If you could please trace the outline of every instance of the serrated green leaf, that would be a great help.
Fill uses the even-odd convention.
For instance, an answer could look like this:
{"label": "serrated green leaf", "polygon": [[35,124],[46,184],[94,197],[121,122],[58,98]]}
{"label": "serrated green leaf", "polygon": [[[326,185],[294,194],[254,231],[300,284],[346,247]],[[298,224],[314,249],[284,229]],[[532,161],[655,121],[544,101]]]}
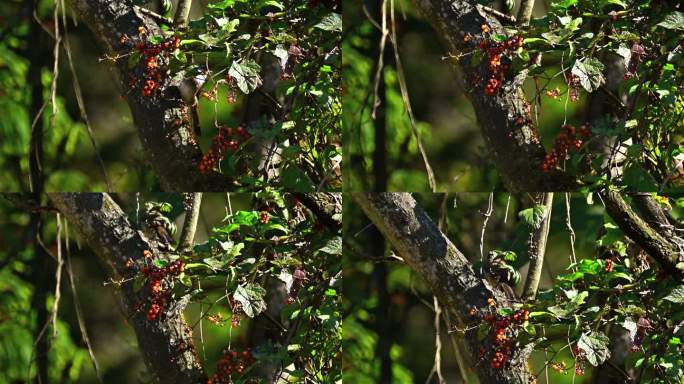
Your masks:
{"label": "serrated green leaf", "polygon": [[577,343],[578,348],[584,351],[584,356],[591,365],[597,366],[607,360],[610,356],[610,352],[608,348],[609,338],[601,332],[592,332],[588,333],[583,333]]}
{"label": "serrated green leaf", "polygon": [[249,283],[245,285],[239,284],[234,293],[233,298],[240,303],[243,311],[248,317],[252,318],[264,311],[266,308],[266,304],[263,299],[266,294],[266,290],[258,284]]}
{"label": "serrated green leaf", "polygon": [[342,30],[342,22],[341,15],[336,13],[331,13],[327,15],[317,24],[313,27],[328,31],[341,32]]}
{"label": "serrated green leaf", "polygon": [[673,29],[684,30],[684,13],[678,11],[674,11],[665,16],[662,22],[661,22],[656,25],[669,29]]}
{"label": "serrated green leaf", "polygon": [[573,66],[571,71],[573,75],[577,76],[583,88],[588,92],[592,92],[598,89],[605,81],[603,74],[604,66],[598,59],[592,58],[585,58],[583,59],[578,59]]}
{"label": "serrated green leaf", "polygon": [[531,227],[535,229],[538,229],[545,216],[545,209],[543,205],[536,205],[536,206],[520,211],[518,215],[522,222]]}

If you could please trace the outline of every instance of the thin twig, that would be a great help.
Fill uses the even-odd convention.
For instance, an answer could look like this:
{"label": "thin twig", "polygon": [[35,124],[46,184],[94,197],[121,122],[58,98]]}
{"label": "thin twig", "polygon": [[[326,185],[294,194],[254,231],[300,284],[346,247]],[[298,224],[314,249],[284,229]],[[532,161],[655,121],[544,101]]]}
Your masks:
{"label": "thin twig", "polygon": [[99,365],[94,354],[93,350],[87,331],[74,281],[71,258],[70,255],[68,222],[65,220],[65,236],[66,252],[67,272],[72,293],[77,320],[82,337],[83,340],[88,350],[90,358],[94,368],[97,378],[100,383],[103,383]]}
{"label": "thin twig", "polygon": [[570,261],[573,266],[573,270],[577,269],[575,265],[577,262],[574,244],[575,244],[576,237],[571,221],[570,193],[565,193],[566,217],[566,228],[568,229],[570,237],[571,256]]}
{"label": "thin twig", "polygon": [[375,77],[373,96],[374,98],[371,114],[372,119],[375,120],[377,108],[380,106],[381,100],[378,93],[380,81],[383,74],[384,64],[384,56],[386,44],[386,40],[389,33],[387,26],[387,19],[386,14],[387,4],[387,0],[383,0],[381,7],[382,11],[382,17],[381,36],[379,46],[379,53]]}
{"label": "thin twig", "polygon": [[[67,56],[69,66],[73,76],[72,82],[73,82],[74,91],[81,116],[86,126],[88,135],[90,139],[92,147],[101,169],[106,183],[108,192],[113,192],[113,189],[107,173],[105,165],[99,151],[97,143],[94,136],[93,129],[87,114],[80,84],[76,70],[73,62],[66,21],[63,19],[64,29],[64,46]],[[67,17],[63,14],[63,18]]]}
{"label": "thin twig", "polygon": [[493,210],[493,191],[489,195],[488,204],[488,208],[486,212],[482,213],[484,217],[481,233],[480,241],[479,246],[481,259],[480,268],[480,275],[484,275],[484,266],[485,262],[484,253],[484,238],[487,225],[489,219],[492,214]]}
{"label": "thin twig", "polygon": [[395,60],[397,68],[397,76],[404,105],[409,117],[412,131],[416,139],[417,145],[422,157],[428,178],[428,181],[432,192],[436,192],[437,188],[434,173],[431,167],[420,136],[412,109],[405,78],[404,73],[399,54],[399,48],[397,43],[396,30],[396,24],[394,16],[394,0],[391,0],[390,12],[391,30],[392,37],[391,40],[393,44]]}
{"label": "thin twig", "polygon": [[441,368],[441,350],[442,346],[440,336],[440,323],[441,309],[437,297],[433,295],[434,313],[435,341],[435,349],[434,364],[433,369],[436,373],[440,384],[445,384],[446,382],[444,379]]}

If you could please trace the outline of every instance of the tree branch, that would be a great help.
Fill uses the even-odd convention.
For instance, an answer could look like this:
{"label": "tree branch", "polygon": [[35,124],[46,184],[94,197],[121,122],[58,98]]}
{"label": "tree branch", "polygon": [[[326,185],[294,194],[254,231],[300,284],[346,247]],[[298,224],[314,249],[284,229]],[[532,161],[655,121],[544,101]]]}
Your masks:
{"label": "tree branch", "polygon": [[294,193],[293,195],[303,203],[308,209],[312,211],[317,218],[325,225],[334,230],[340,229],[342,225],[342,195],[339,193],[330,193],[319,192],[315,193]]}
{"label": "tree branch", "polygon": [[[486,60],[476,66],[472,61],[472,55],[464,55],[454,65],[463,75],[469,98],[474,108],[478,122],[485,140],[492,153],[493,161],[502,179],[511,192],[518,192],[576,190],[576,180],[559,171],[542,172],[541,167],[545,151],[539,139],[537,129],[530,114],[530,106],[525,98],[521,85],[526,75],[526,71],[522,71],[511,80],[507,80],[499,95],[488,96],[478,87],[473,89],[470,85],[470,80],[477,77],[486,78],[488,71]],[[482,35],[482,25],[488,24],[494,34],[506,34],[500,22],[494,17],[466,0],[414,0],[414,2],[445,41],[450,51],[456,55],[473,50],[473,46],[463,40],[465,35],[478,36]]]}
{"label": "tree branch", "polygon": [[532,233],[528,244],[529,268],[523,291],[523,300],[534,300],[537,292],[543,268],[546,245],[550,226],[553,198],[553,192],[539,194],[540,195],[535,203],[544,206],[544,217],[538,229],[534,229]]}
{"label": "tree branch", "polygon": [[229,180],[217,173],[203,174],[197,171],[202,154],[192,132],[192,126],[183,116],[189,107],[182,99],[178,91],[179,82],[175,80],[167,80],[161,87],[162,96],[155,98],[145,97],[128,85],[128,80],[133,76],[138,76],[136,66],[130,69],[127,58],[131,48],[121,44],[121,36],[137,36],[139,32],[138,28],[143,27],[148,35],[162,35],[162,31],[153,18],[141,12],[128,1],[113,2],[106,0],[70,0],[71,7],[102,44],[107,57],[120,58],[115,61],[119,79],[120,89],[129,106],[141,140],[146,158],[164,189],[179,191],[225,191],[233,188]]}
{"label": "tree branch", "polygon": [[659,233],[663,229],[657,229],[653,228],[633,211],[631,207],[618,192],[612,191],[607,191],[600,194],[605,204],[606,210],[609,215],[626,235],[641,247],[652,257],[657,261],[664,270],[677,279],[684,280],[684,270],[676,266],[680,263],[684,262],[684,256],[681,249],[669,241]]}
{"label": "tree branch", "polygon": [[[408,193],[352,193],[353,197],[373,223],[383,234],[410,268],[423,278],[447,311],[455,314],[459,325],[467,324],[472,320],[468,312],[472,307],[483,308],[488,307],[488,298],[493,298],[499,303],[507,303],[503,292],[493,289],[486,280],[476,275],[470,263],[460,251],[439,230],[436,225]],[[488,364],[477,364],[477,370],[481,383],[528,383],[530,374],[525,363],[527,355],[518,360],[521,362],[494,371]],[[471,363],[474,367],[482,343],[477,336],[477,325],[465,329]]]}
{"label": "tree branch", "polygon": [[183,28],[187,25],[192,4],[192,0],[179,0],[178,7],[175,16],[174,21],[174,25],[177,27]]}
{"label": "tree branch", "polygon": [[[206,378],[194,347],[191,330],[184,321],[183,316],[185,301],[181,300],[169,302],[163,316],[158,320],[151,321],[146,318],[146,310],[140,310],[140,302],[144,303],[148,296],[149,292],[135,292],[132,280],[118,284],[117,292],[127,312],[132,314],[129,320],[135,331],[145,364],[152,374],[162,383],[175,383],[179,384],[205,382]],[[143,257],[143,251],[148,250],[159,256],[159,251],[144,237],[140,231],[134,230],[125,214],[109,195],[101,193],[52,193],[47,196],[89,245],[105,266],[112,281],[119,281],[131,276],[131,270],[125,266],[129,258],[135,261]]]}
{"label": "tree branch", "polygon": [[200,212],[202,197],[202,192],[196,193],[188,193],[186,215],[180,237],[178,250],[182,253],[182,252],[190,250],[192,247]]}
{"label": "tree branch", "polygon": [[524,26],[529,24],[532,14],[534,6],[535,0],[521,0],[521,4],[519,10],[517,18],[518,24]]}

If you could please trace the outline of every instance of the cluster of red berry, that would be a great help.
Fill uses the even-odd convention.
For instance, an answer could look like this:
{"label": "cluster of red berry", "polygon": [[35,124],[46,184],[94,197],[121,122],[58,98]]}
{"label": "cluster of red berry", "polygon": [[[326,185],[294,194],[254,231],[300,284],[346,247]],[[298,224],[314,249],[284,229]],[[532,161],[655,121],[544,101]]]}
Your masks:
{"label": "cluster of red berry", "polygon": [[239,126],[235,129],[232,128],[220,127],[217,135],[212,138],[212,147],[203,156],[198,167],[199,171],[204,174],[215,170],[227,151],[229,150],[234,152],[240,147],[241,141],[249,139],[251,136],[244,127]]}
{"label": "cluster of red berry", "polygon": [[244,312],[242,308],[242,304],[236,300],[232,297],[228,299],[230,300],[229,301],[232,313],[231,320],[231,328],[235,328],[239,326],[241,321],[241,316]]}
{"label": "cluster of red berry", "polygon": [[614,267],[614,263],[612,259],[607,259],[606,258],[605,263],[604,271],[608,273],[612,271]]}
{"label": "cluster of red berry", "polygon": [[227,103],[230,104],[234,103],[236,100],[236,86],[234,78],[229,74],[227,74],[225,78],[225,81],[229,88],[229,90],[228,94],[226,98]]}
{"label": "cluster of red berry", "polygon": [[147,320],[152,321],[159,318],[160,313],[162,313],[167,300],[167,292],[166,292],[164,279],[168,276],[177,276],[185,270],[185,265],[183,260],[179,259],[162,268],[146,266],[141,269],[141,271],[146,277],[148,282],[148,286],[150,290],[151,304],[147,313]]}
{"label": "cluster of red berry", "polygon": [[[483,38],[479,40],[478,46],[487,56],[489,74],[484,90],[486,94],[491,96],[497,94],[503,85],[505,74],[510,67],[511,61],[510,57],[512,57],[515,51],[523,46],[523,37],[519,35],[510,38],[507,40],[499,43]],[[490,32],[490,28],[486,25],[482,26],[483,33],[486,37]],[[467,42],[473,41],[472,35],[466,35],[464,39]]]}
{"label": "cluster of red berry", "polygon": [[652,326],[650,320],[644,317],[640,317],[637,323],[637,331],[630,347],[630,352],[635,352],[639,351],[642,347],[643,342],[645,338],[647,331],[652,330]]}
{"label": "cluster of red berry", "polygon": [[263,211],[260,212],[259,218],[259,222],[262,224],[266,224],[268,223],[270,219],[270,215],[268,211],[263,210]]}
{"label": "cluster of red berry", "polygon": [[566,76],[566,80],[568,88],[569,95],[568,95],[570,102],[575,102],[579,100],[579,90],[581,86],[579,77],[575,75],[571,73]]}
{"label": "cluster of red berry", "polygon": [[[480,358],[485,359],[489,356],[489,361],[492,368],[497,369],[504,367],[509,363],[515,347],[514,341],[517,336],[520,327],[529,320],[529,311],[526,309],[520,309],[508,315],[497,314],[494,310],[489,310],[483,315],[474,306],[469,313],[471,316],[484,321],[490,324],[491,345],[494,347],[489,351],[483,345],[480,349]],[[493,299],[489,299],[489,304],[492,309],[495,305]]]}
{"label": "cluster of red berry", "polygon": [[636,71],[638,66],[646,52],[643,46],[635,42],[631,48],[631,56],[627,65],[627,69],[624,75],[624,79],[626,80],[636,76]]}
{"label": "cluster of red berry", "polygon": [[[125,45],[132,45],[134,49],[140,53],[144,67],[141,80],[134,76],[129,77],[129,86],[134,87],[140,83],[142,86],[141,94],[146,97],[151,97],[159,90],[166,74],[163,63],[168,62],[168,57],[176,50],[180,48],[181,39],[177,36],[173,36],[166,39],[159,43],[143,40],[133,43],[129,37],[124,35],[119,42]],[[145,29],[141,27],[140,32],[141,37],[146,35]]]}
{"label": "cluster of red berry", "polygon": [[293,276],[293,282],[288,293],[288,297],[286,297],[284,301],[285,305],[289,305],[295,302],[300,290],[304,286],[304,281],[308,280],[306,270],[298,268],[294,271]]}
{"label": "cluster of red berry", "polygon": [[561,132],[556,139],[554,148],[550,153],[546,154],[545,158],[542,164],[542,169],[544,172],[548,172],[555,168],[559,163],[560,161],[565,160],[568,154],[571,149],[577,150],[581,147],[583,140],[591,137],[591,130],[587,124],[583,124],[579,129],[572,125],[566,124],[561,127]]}
{"label": "cluster of red berry", "polygon": [[234,382],[232,376],[244,374],[248,367],[252,366],[256,360],[249,349],[239,352],[233,350],[225,349],[224,348],[223,355],[219,360],[217,364],[217,370],[207,382],[207,384],[231,384]]}
{"label": "cluster of red berry", "polygon": [[578,375],[583,375],[585,372],[585,367],[584,369],[586,358],[585,351],[577,346],[573,347],[573,352],[575,360],[575,374]]}

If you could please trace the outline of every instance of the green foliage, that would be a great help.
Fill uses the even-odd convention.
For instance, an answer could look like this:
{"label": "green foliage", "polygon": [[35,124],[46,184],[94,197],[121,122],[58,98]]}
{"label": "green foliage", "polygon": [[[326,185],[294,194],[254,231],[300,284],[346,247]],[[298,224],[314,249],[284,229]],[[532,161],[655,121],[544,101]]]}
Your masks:
{"label": "green foliage", "polygon": [[[273,93],[267,96],[263,103],[271,104],[272,116],[258,121],[249,122],[247,144],[230,153],[222,153],[220,162],[209,166],[236,182],[239,187],[246,190],[258,190],[266,185],[294,191],[312,191],[322,187],[328,190],[340,190],[341,135],[340,66],[341,17],[337,10],[303,0],[271,1],[254,2],[233,0],[210,3],[203,17],[192,21],[186,32],[172,31],[168,33],[181,37],[181,47],[168,65],[172,70],[171,77],[186,77],[196,72],[200,63],[200,71],[208,77],[203,94],[208,101],[202,102],[201,115],[207,114],[216,127],[234,124],[233,118],[225,118],[225,110],[232,111],[234,107],[226,105],[235,103],[239,108],[251,108],[247,97],[237,97],[237,91],[245,95],[253,94],[263,84],[267,93],[275,87]],[[278,148],[278,158],[273,158],[272,150]],[[274,78],[273,66],[279,67],[275,72],[281,79]],[[266,173],[262,168],[266,163],[271,168]],[[277,177],[268,177],[269,173],[276,173]]]}

